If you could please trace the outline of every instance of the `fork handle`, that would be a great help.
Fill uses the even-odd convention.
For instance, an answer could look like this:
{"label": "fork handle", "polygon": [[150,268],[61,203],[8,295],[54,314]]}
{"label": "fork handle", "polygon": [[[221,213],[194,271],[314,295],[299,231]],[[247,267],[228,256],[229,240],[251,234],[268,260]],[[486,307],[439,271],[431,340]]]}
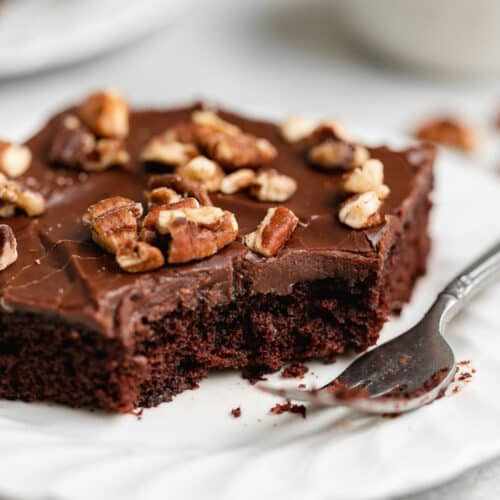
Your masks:
{"label": "fork handle", "polygon": [[486,286],[494,281],[500,271],[500,241],[483,254],[465,269],[449,283],[440,295],[445,295],[453,300],[453,304],[449,311],[453,315],[457,313],[474,295]]}

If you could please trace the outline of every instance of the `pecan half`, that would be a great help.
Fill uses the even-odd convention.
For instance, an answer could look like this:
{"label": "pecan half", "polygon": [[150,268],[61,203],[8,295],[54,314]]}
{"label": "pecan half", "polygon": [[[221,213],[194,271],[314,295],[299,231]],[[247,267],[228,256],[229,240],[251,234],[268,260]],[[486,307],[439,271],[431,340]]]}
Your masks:
{"label": "pecan half", "polygon": [[286,243],[296,228],[298,223],[298,218],[290,209],[281,206],[268,209],[266,215],[255,231],[245,236],[244,241],[245,245],[253,251],[267,257],[275,256]]}
{"label": "pecan half", "polygon": [[49,161],[53,163],[60,164],[68,167],[81,168],[87,171],[101,171],[113,166],[126,164],[129,160],[129,155],[125,150],[122,141],[117,139],[96,139],[94,135],[86,128],[76,116],[72,115],[67,115],[62,121],[57,129],[53,139],[49,153]]}
{"label": "pecan half", "polygon": [[4,175],[0,173],[0,199],[2,207],[0,211],[0,216],[8,216],[13,215],[13,207],[19,208],[25,211],[28,216],[37,216],[42,214],[45,210],[45,200],[41,194],[24,188],[18,183],[12,180],[7,179]]}
{"label": "pecan half", "polygon": [[221,249],[236,239],[238,232],[238,225],[234,214],[216,207],[201,207],[197,208],[166,209],[159,209],[156,224],[156,228],[159,233],[170,237],[168,256],[168,263],[182,263],[205,258],[215,254]]}
{"label": "pecan half", "polygon": [[123,138],[128,135],[129,125],[129,107],[127,102],[123,96],[114,90],[103,90],[90,95],[83,101],[78,110],[78,114],[87,127],[99,136],[110,138]]}
{"label": "pecan half", "polygon": [[268,140],[249,134],[242,133],[235,135],[224,132],[216,131],[209,127],[199,127],[197,131],[197,141],[199,146],[206,155],[216,161],[224,167],[230,170],[242,168],[258,168],[271,162],[276,156],[277,152],[275,148]]}
{"label": "pecan half", "polygon": [[251,185],[255,178],[256,174],[254,170],[250,169],[240,169],[222,178],[220,186],[220,191],[225,194],[233,194],[239,191],[247,188]]}
{"label": "pecan half", "polygon": [[24,174],[28,169],[31,163],[32,157],[30,149],[24,145],[20,145],[3,141],[0,141],[0,171],[8,177],[11,178],[15,178]]}
{"label": "pecan half", "polygon": [[382,220],[379,210],[382,203],[379,198],[377,193],[373,191],[369,191],[364,193],[352,196],[345,201],[341,206],[338,214],[340,222],[354,229],[361,229],[380,224]]}
{"label": "pecan half", "polygon": [[230,135],[236,136],[242,133],[241,129],[237,126],[226,121],[221,118],[215,113],[209,110],[199,110],[192,113],[192,120],[195,125],[201,127],[205,127],[209,128],[213,131],[220,132]]}
{"label": "pecan half", "polygon": [[137,240],[138,221],[137,220],[142,214],[142,205],[132,200],[122,197],[113,197],[101,201],[89,207],[87,211],[82,217],[82,222],[86,225],[90,227],[93,241],[110,253],[115,254],[121,246]]}
{"label": "pecan half", "polygon": [[384,185],[384,165],[379,159],[369,159],[360,167],[358,167],[345,176],[343,184],[343,189],[348,193],[363,193],[369,191],[377,191],[380,189],[379,197],[384,198],[388,195],[390,191],[388,187]]}
{"label": "pecan half", "polygon": [[220,166],[215,162],[203,156],[198,156],[176,169],[177,174],[199,182],[206,187],[209,192],[215,192],[219,190],[222,180],[224,176],[224,172]]}
{"label": "pecan half", "polygon": [[141,159],[144,161],[162,164],[173,167],[182,165],[184,164],[199,154],[197,147],[192,144],[188,144],[167,139],[163,136],[155,136],[148,141],[141,153]]}
{"label": "pecan half", "polygon": [[201,205],[211,206],[212,204],[206,188],[199,182],[174,174],[161,174],[159,175],[153,175],[149,180],[149,188],[154,189],[160,187],[166,187],[171,189],[185,197],[194,197],[199,201]]}
{"label": "pecan half", "polygon": [[130,240],[118,248],[116,255],[116,261],[120,267],[122,269],[130,273],[146,272],[160,268],[164,265],[164,257],[160,249],[145,242],[141,241],[134,241]]}
{"label": "pecan half", "polygon": [[334,168],[350,169],[361,165],[369,159],[369,153],[367,149],[361,145],[348,143],[330,139],[328,139],[314,146],[309,150],[308,157],[309,161],[313,164],[327,169]]}
{"label": "pecan half", "polygon": [[17,260],[18,256],[17,249],[17,241],[11,227],[5,224],[0,224],[0,271],[5,269]]}
{"label": "pecan half", "polygon": [[250,194],[259,200],[265,202],[283,202],[289,199],[295,192],[297,188],[297,184],[295,180],[287,175],[281,174],[277,171],[273,169],[260,172],[253,181],[250,188]]}
{"label": "pecan half", "polygon": [[456,148],[465,151],[472,151],[476,149],[479,141],[477,131],[467,124],[457,119],[448,117],[443,117],[430,120],[424,123],[415,131],[414,136],[418,139],[432,142]]}
{"label": "pecan half", "polygon": [[292,115],[283,122],[281,126],[281,134],[284,139],[290,143],[299,141],[309,136],[314,130],[316,126],[314,122],[302,116],[298,115]]}
{"label": "pecan half", "polygon": [[120,208],[126,208],[132,213],[135,218],[142,217],[143,209],[141,204],[125,197],[117,196],[104,199],[90,206],[82,217],[82,222],[86,225],[90,225],[93,220],[113,210]]}

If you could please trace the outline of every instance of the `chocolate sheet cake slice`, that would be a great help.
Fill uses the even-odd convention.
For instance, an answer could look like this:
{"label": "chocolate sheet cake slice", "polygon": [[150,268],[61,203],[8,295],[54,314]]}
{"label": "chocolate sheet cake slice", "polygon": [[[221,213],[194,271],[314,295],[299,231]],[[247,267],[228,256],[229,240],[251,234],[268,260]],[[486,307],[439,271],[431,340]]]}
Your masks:
{"label": "chocolate sheet cake slice", "polygon": [[[33,155],[32,166],[16,181],[44,195],[45,213],[31,217],[18,208],[4,219],[16,236],[18,259],[0,273],[0,397],[28,401],[47,400],[78,407],[92,407],[118,412],[156,405],[195,385],[212,370],[239,369],[251,376],[280,369],[285,362],[333,358],[340,353],[363,350],[376,342],[381,328],[391,313],[398,313],[410,297],[416,279],[425,272],[430,242],[427,231],[434,150],[425,144],[398,153],[385,147],[366,149],[354,144],[332,122],[308,127],[303,123],[288,128],[223,112],[193,115],[201,105],[165,111],[123,111],[124,101],[101,102],[94,95],[84,108],[71,108],[53,117],[41,131],[26,143]],[[127,234],[130,241],[105,248],[110,233],[89,216],[89,207],[117,197],[139,203],[131,223],[112,231],[113,236]],[[188,228],[199,228],[195,219],[203,212],[236,219],[235,233],[222,239],[209,224],[192,239],[176,234],[179,217]],[[345,189],[355,169],[368,187]],[[383,165],[383,184],[378,171],[363,177],[361,168],[370,159],[375,170]],[[210,184],[192,179],[201,171],[220,179]],[[264,181],[270,173],[284,177],[271,190]],[[174,218],[167,213],[170,204],[180,203]],[[216,116],[220,123],[207,123]],[[211,243],[209,254],[203,245]]]}

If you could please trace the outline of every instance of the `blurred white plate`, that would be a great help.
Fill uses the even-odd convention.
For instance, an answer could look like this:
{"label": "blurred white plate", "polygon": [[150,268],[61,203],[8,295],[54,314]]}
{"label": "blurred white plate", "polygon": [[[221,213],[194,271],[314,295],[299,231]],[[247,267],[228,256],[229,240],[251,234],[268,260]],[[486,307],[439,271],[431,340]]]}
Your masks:
{"label": "blurred white plate", "polygon": [[[294,415],[269,416],[269,410],[278,399],[259,392],[234,372],[213,375],[203,382],[199,390],[185,392],[170,403],[145,411],[140,421],[132,415],[113,416],[70,409],[53,405],[0,401],[0,497],[17,499],[100,500],[156,500],[160,498],[219,500],[270,498],[277,500],[307,499],[312,500],[373,500],[411,492],[438,484],[483,461],[500,453],[498,378],[500,362],[500,286],[495,286],[477,298],[449,328],[449,338],[459,360],[470,359],[477,372],[470,383],[457,394],[448,396],[416,412],[393,419],[357,417],[345,409],[310,411],[306,420]],[[480,171],[464,157],[445,152],[438,164],[436,202],[433,227],[434,247],[428,275],[420,282],[411,304],[402,317],[389,322],[384,329],[382,339],[386,340],[408,327],[419,318],[445,283],[461,268],[495,239],[500,211],[500,187],[494,179]],[[332,366],[311,362],[307,382],[317,384],[328,380],[344,367],[348,360],[342,359]],[[229,416],[230,409],[241,405],[242,415],[238,420]],[[378,133],[365,133],[364,137],[377,141]]]}
{"label": "blurred white plate", "polygon": [[188,0],[148,0],[134,1],[112,0],[6,0],[0,3],[0,77],[11,77],[59,66],[89,58],[103,52],[113,49],[156,30],[175,17],[189,2]]}
{"label": "blurred white plate", "polygon": [[419,69],[453,75],[475,75],[497,73],[500,69],[500,31],[497,26],[500,15],[500,0],[379,0],[375,2],[368,0],[336,0],[333,5],[343,17],[343,23],[349,27],[355,37],[371,51],[376,52],[393,61]]}

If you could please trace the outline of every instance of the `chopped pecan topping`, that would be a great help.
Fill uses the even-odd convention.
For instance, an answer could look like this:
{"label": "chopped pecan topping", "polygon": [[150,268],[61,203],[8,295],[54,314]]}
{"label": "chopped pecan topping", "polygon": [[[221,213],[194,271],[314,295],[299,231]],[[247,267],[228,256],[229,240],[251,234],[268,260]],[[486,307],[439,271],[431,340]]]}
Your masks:
{"label": "chopped pecan topping", "polygon": [[249,134],[242,133],[235,135],[217,131],[209,127],[199,127],[197,133],[197,142],[201,149],[205,152],[207,156],[218,162],[222,166],[230,170],[242,168],[257,168],[267,164],[275,158],[277,153],[275,148],[268,140]]}
{"label": "chopped pecan topping", "polygon": [[149,208],[156,206],[162,205],[166,205],[181,200],[182,196],[172,189],[165,187],[159,187],[145,193]]}
{"label": "chopped pecan topping", "polygon": [[298,223],[298,219],[294,213],[288,208],[280,206],[268,209],[267,213],[255,231],[245,236],[244,241],[245,245],[253,251],[268,257],[275,256],[286,243],[296,228]]}
{"label": "chopped pecan topping", "polygon": [[[384,185],[384,165],[379,159],[369,159],[360,167],[356,168],[348,174],[346,176],[343,183],[343,190],[349,193],[363,193],[369,191],[376,191]],[[388,193],[387,190],[389,189],[386,185],[381,194]]]}
{"label": "chopped pecan topping", "polygon": [[222,180],[224,176],[224,172],[220,166],[215,162],[203,156],[197,156],[185,164],[177,168],[176,172],[177,174],[199,182],[206,187],[209,192],[215,192],[219,190]]}
{"label": "chopped pecan topping", "polygon": [[265,202],[283,202],[289,199],[295,192],[297,188],[297,184],[295,180],[287,175],[281,174],[277,171],[272,169],[258,173],[250,188],[250,193],[259,200]]}
{"label": "chopped pecan topping", "polygon": [[319,128],[330,129],[333,133],[340,141],[347,142],[351,142],[352,139],[345,126],[342,122],[336,119],[328,119],[320,122]]}
{"label": "chopped pecan topping", "polygon": [[71,167],[80,167],[84,161],[95,149],[96,140],[92,133],[85,127],[75,115],[68,115],[62,120],[57,129],[53,139],[49,153],[49,159],[52,163],[56,163]]}
{"label": "chopped pecan topping", "polygon": [[101,201],[91,206],[83,216],[81,222],[90,227],[93,240],[104,249],[110,253],[115,254],[121,246],[137,240],[138,219],[142,214],[142,205],[132,200],[122,197],[112,197]]}
{"label": "chopped pecan topping", "polygon": [[164,258],[160,249],[145,242],[141,241],[134,241],[130,240],[118,248],[116,255],[116,261],[122,269],[130,273],[146,272],[160,268],[164,265]]}
{"label": "chopped pecan topping", "polygon": [[124,149],[124,145],[121,141],[114,139],[101,139],[96,142],[95,150],[83,160],[82,165],[83,169],[90,172],[95,171],[95,172],[105,170],[113,166],[126,165],[130,159],[128,152]]}
{"label": "chopped pecan topping", "polygon": [[122,139],[128,135],[129,125],[129,110],[128,103],[122,95],[112,90],[105,90],[91,94],[87,97],[79,107],[78,113],[83,122],[97,135],[102,137]]}
{"label": "chopped pecan topping", "polygon": [[205,110],[199,110],[193,112],[192,116],[192,120],[195,125],[201,127],[206,127],[211,129],[212,131],[219,132],[234,136],[239,135],[242,133],[241,129],[237,126],[226,121],[221,118],[215,113],[213,111]]}
{"label": "chopped pecan topping", "polygon": [[171,203],[166,207],[170,210],[182,209],[187,208],[191,209],[192,208],[200,208],[200,204],[196,198],[191,197],[187,197],[175,202]]}
{"label": "chopped pecan topping", "polygon": [[188,144],[167,139],[163,136],[155,136],[147,143],[141,153],[141,159],[144,161],[158,163],[174,167],[183,165],[199,154],[197,147],[192,144]]}
{"label": "chopped pecan topping", "polygon": [[478,134],[471,126],[457,119],[446,117],[433,119],[424,123],[416,130],[414,134],[417,139],[428,141],[456,148],[465,151],[472,151],[476,149],[478,144]]}
{"label": "chopped pecan topping", "polygon": [[15,144],[3,141],[0,141],[0,171],[8,177],[11,178],[15,178],[24,174],[28,169],[31,163],[32,156],[30,150],[27,146]]}
{"label": "chopped pecan topping", "polygon": [[0,271],[5,269],[17,260],[18,255],[17,250],[17,241],[11,227],[5,224],[0,224]]}
{"label": "chopped pecan topping", "polygon": [[350,144],[352,142],[349,140],[344,140],[343,137],[345,137],[342,133],[338,136],[336,129],[328,125],[320,124],[314,128],[313,132],[306,137],[298,141],[297,142],[297,147],[298,149],[307,153],[313,148],[325,142],[337,142]]}
{"label": "chopped pecan topping", "polygon": [[360,145],[348,143],[330,139],[328,139],[314,146],[309,150],[308,157],[309,161],[315,165],[325,168],[337,168],[350,169],[361,165],[369,159],[369,153],[367,149]]}
{"label": "chopped pecan topping", "polygon": [[208,257],[215,254],[221,249],[236,239],[238,232],[238,226],[234,214],[216,207],[182,208],[172,209],[159,207],[156,223],[156,229],[160,235],[168,235],[170,238],[168,256],[168,263],[183,263]]}
{"label": "chopped pecan topping", "polygon": [[153,175],[149,180],[149,188],[154,189],[160,187],[166,187],[171,189],[185,197],[193,197],[197,199],[201,205],[211,206],[212,204],[206,188],[201,183],[175,174],[162,174],[160,175]]}
{"label": "chopped pecan topping", "polygon": [[[190,197],[185,197],[173,202],[152,207],[143,220],[142,227],[140,235],[142,240],[151,244],[158,244],[158,234],[156,230],[159,215],[162,210],[173,210],[187,208],[199,208],[199,203],[197,199]],[[162,187],[157,189],[163,189]]]}
{"label": "chopped pecan topping", "polygon": [[76,116],[68,115],[63,119],[58,128],[53,139],[49,153],[49,160],[54,163],[60,164],[68,167],[81,168],[87,171],[101,171],[113,166],[126,164],[129,160],[129,155],[125,150],[122,141],[117,139],[96,139],[94,135],[86,128]]}
{"label": "chopped pecan topping", "polygon": [[8,179],[2,174],[0,174],[0,201],[3,209],[0,212],[4,216],[8,216],[13,215],[13,206],[24,210],[28,216],[36,216],[42,214],[45,210],[45,201],[42,195],[36,192],[24,188],[18,183]]}
{"label": "chopped pecan topping", "polygon": [[357,229],[367,228],[381,223],[382,219],[379,210],[382,202],[380,200],[377,193],[373,191],[370,191],[352,196],[345,201],[341,206],[339,212],[339,221],[352,228]]}
{"label": "chopped pecan topping", "polygon": [[251,185],[255,178],[256,174],[254,170],[250,169],[240,169],[224,177],[221,182],[220,187],[220,191],[225,194],[233,194],[239,191],[247,188]]}
{"label": "chopped pecan topping", "polygon": [[284,139],[288,142],[296,142],[306,138],[313,132],[316,126],[314,122],[302,116],[298,115],[292,115],[283,122],[281,126],[281,134]]}
{"label": "chopped pecan topping", "polygon": [[93,220],[109,212],[119,208],[126,208],[132,213],[135,218],[141,218],[143,211],[143,209],[141,204],[125,197],[117,196],[116,197],[106,198],[90,206],[82,217],[82,222],[87,225],[91,224]]}

